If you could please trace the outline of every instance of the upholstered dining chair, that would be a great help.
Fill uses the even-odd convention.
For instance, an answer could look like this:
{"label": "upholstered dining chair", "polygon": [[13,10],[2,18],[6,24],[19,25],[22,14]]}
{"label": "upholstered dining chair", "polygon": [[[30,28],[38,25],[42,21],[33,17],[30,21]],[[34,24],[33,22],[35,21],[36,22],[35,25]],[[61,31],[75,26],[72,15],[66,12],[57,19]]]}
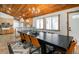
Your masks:
{"label": "upholstered dining chair", "polygon": [[67,54],[72,54],[74,52],[77,42],[76,40],[72,40],[68,49],[67,50]]}
{"label": "upholstered dining chair", "polygon": [[36,54],[40,53],[40,47],[41,47],[39,42],[38,39],[33,36],[30,35],[31,42],[32,46],[30,54],[31,52],[31,54],[37,51],[38,53]]}
{"label": "upholstered dining chair", "polygon": [[29,35],[25,34],[24,33],[24,38],[27,43],[29,42],[30,44],[30,39]]}
{"label": "upholstered dining chair", "polygon": [[24,35],[24,40],[25,40],[23,44],[24,44],[24,48],[31,47],[31,41],[29,35],[25,34]]}
{"label": "upholstered dining chair", "polygon": [[24,33],[19,32],[20,34],[21,40],[23,47],[23,48],[27,50],[27,48],[29,53],[30,53],[31,45],[30,39],[29,35],[28,35]]}
{"label": "upholstered dining chair", "polygon": [[56,49],[51,53],[56,54],[64,54],[64,53],[68,54],[72,54],[74,51],[75,47],[77,43],[77,41],[76,40],[72,40],[70,43],[69,47],[67,48],[67,52],[65,52],[60,49]]}
{"label": "upholstered dining chair", "polygon": [[24,34],[20,32],[20,35],[22,43],[24,43],[25,40],[24,35]]}

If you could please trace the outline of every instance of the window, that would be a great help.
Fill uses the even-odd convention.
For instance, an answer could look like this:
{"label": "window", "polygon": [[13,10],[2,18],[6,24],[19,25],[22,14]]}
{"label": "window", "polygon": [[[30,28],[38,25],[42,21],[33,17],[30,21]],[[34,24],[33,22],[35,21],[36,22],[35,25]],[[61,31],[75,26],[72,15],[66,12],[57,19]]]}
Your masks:
{"label": "window", "polygon": [[40,27],[40,20],[36,20],[36,28],[39,29]]}
{"label": "window", "polygon": [[[59,15],[55,15],[57,16],[52,16],[44,18],[44,20],[43,22],[43,18],[39,19],[34,19],[33,22],[33,27],[35,27],[37,29],[41,29],[54,30],[59,30],[59,22],[60,24],[59,19]],[[43,25],[43,23],[44,23],[44,24]],[[43,28],[43,26],[44,26],[44,27]]]}
{"label": "window", "polygon": [[14,28],[23,27],[23,23],[16,20],[14,20],[13,25]]}
{"label": "window", "polygon": [[37,19],[35,23],[35,28],[38,29],[43,29],[43,19]]}
{"label": "window", "polygon": [[51,29],[55,30],[59,30],[59,21],[58,16],[54,16],[55,17],[52,17],[51,21],[52,25],[51,23],[52,26]]}
{"label": "window", "polygon": [[14,20],[13,25],[14,29],[15,28],[19,27],[19,21]]}
{"label": "window", "polygon": [[46,29],[51,29],[51,17],[47,17],[49,18],[46,18]]}
{"label": "window", "polygon": [[53,16],[46,18],[46,29],[51,30],[59,30],[59,21],[58,17],[60,16]]}

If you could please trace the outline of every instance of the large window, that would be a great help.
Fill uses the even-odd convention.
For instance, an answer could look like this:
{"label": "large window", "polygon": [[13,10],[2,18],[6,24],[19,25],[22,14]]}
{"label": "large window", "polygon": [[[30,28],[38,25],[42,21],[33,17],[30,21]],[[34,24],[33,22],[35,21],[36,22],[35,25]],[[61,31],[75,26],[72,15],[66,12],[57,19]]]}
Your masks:
{"label": "large window", "polygon": [[[59,22],[60,24],[59,19],[60,18],[59,15],[55,15],[57,16],[50,16],[43,19],[42,18],[40,19],[35,19],[34,22],[34,27],[38,29],[42,29],[53,30],[59,30]],[[43,25],[43,23],[44,23],[44,24]]]}
{"label": "large window", "polygon": [[49,18],[46,18],[46,29],[51,29],[51,23],[52,25],[51,21],[51,17],[47,17]]}
{"label": "large window", "polygon": [[39,29],[43,29],[43,19],[37,19],[35,22],[35,28]]}
{"label": "large window", "polygon": [[15,28],[23,27],[24,26],[22,22],[15,20],[14,19],[13,26]]}
{"label": "large window", "polygon": [[51,30],[59,30],[59,16],[58,15],[56,16],[47,17],[46,19],[46,29]]}

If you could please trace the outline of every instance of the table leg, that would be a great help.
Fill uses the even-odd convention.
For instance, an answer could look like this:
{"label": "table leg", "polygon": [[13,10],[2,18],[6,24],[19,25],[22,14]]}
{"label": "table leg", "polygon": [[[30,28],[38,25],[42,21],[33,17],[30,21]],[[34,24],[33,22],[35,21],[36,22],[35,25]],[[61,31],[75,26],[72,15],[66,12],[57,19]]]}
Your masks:
{"label": "table leg", "polygon": [[46,54],[46,44],[43,42],[41,42],[41,52],[42,54]]}

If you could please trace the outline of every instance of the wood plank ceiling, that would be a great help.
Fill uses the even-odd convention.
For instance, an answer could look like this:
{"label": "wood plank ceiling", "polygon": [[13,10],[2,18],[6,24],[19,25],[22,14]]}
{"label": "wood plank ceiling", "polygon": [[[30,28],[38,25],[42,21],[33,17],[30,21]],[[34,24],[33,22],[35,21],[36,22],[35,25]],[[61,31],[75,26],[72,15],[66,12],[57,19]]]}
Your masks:
{"label": "wood plank ceiling", "polygon": [[38,16],[50,13],[56,12],[62,10],[71,8],[79,6],[79,4],[0,4],[0,12],[2,12],[6,13],[15,17],[21,18],[21,17],[25,19],[30,18],[37,16]]}

